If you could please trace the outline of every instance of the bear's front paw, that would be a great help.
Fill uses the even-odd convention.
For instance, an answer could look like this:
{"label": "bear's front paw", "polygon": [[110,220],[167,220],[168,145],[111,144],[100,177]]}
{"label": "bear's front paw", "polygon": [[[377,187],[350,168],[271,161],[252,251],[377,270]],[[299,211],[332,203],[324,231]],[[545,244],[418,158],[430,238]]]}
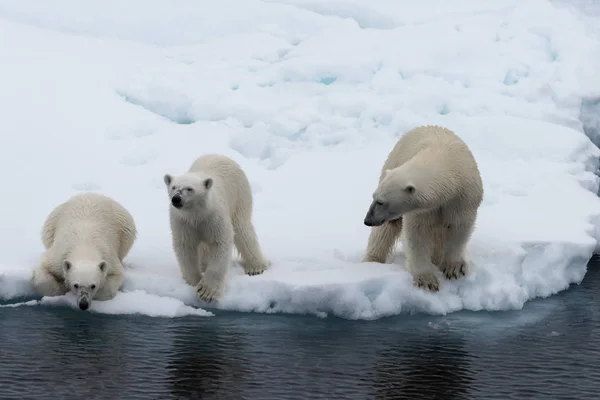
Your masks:
{"label": "bear's front paw", "polygon": [[204,280],[201,279],[196,286],[196,296],[201,300],[205,302],[211,302],[215,300],[219,297],[219,287],[217,286],[207,284]]}
{"label": "bear's front paw", "polygon": [[463,277],[467,274],[468,264],[463,260],[452,262],[444,262],[440,267],[441,271],[443,272],[445,276],[448,280],[457,279]]}
{"label": "bear's front paw", "polygon": [[438,279],[434,272],[422,272],[413,276],[413,282],[416,287],[421,288],[428,290],[432,292],[438,292],[440,284]]}
{"label": "bear's front paw", "polygon": [[252,276],[261,274],[269,268],[271,264],[270,261],[263,261],[262,263],[254,264],[244,264],[244,270],[247,275]]}

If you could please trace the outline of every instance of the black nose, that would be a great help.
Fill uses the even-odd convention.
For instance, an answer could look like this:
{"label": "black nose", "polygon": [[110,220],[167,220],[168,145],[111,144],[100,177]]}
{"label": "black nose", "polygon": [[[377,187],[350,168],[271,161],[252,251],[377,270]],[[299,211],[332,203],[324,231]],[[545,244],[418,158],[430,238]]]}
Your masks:
{"label": "black nose", "polygon": [[382,226],[385,221],[376,220],[370,216],[366,216],[364,220],[364,225],[368,226],[369,227]]}
{"label": "black nose", "polygon": [[78,305],[80,309],[84,311],[88,309],[89,308],[89,304],[87,300],[81,300]]}
{"label": "black nose", "polygon": [[176,195],[172,197],[171,201],[173,206],[177,208],[180,208],[182,205],[182,199],[180,195]]}

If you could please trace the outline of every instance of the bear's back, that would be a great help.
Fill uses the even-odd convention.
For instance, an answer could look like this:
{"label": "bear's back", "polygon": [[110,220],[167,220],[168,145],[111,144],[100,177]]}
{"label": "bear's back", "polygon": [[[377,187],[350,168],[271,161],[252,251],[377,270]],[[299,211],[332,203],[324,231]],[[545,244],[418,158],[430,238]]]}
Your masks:
{"label": "bear's back", "polygon": [[132,230],[135,236],[135,227],[132,216],[121,205],[110,198],[98,193],[89,192],[73,196],[61,205],[61,212],[56,222],[56,236],[67,242],[84,241],[89,240],[94,242],[107,240],[112,242],[111,238],[118,239],[124,230]]}
{"label": "bear's back", "polygon": [[405,133],[398,141],[390,153],[382,169],[382,174],[387,169],[392,169],[402,165],[419,153],[424,150],[436,155],[431,162],[442,162],[448,169],[454,166],[459,169],[474,170],[478,170],[477,164],[472,153],[464,141],[452,131],[443,127],[431,125],[417,127]]}

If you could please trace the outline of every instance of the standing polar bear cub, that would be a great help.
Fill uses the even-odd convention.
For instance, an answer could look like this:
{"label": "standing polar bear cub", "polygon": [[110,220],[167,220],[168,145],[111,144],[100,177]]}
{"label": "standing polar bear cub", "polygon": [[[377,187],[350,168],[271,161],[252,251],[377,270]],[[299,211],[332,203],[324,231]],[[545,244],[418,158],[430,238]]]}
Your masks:
{"label": "standing polar bear cub", "polygon": [[86,311],[94,300],[107,300],[114,297],[124,281],[124,273],[123,260],[133,246],[137,233],[133,218],[127,210],[114,200],[101,194],[91,192],[76,195],[56,207],[48,216],[43,226],[41,239],[46,250],[42,255],[40,267],[34,270],[32,281],[38,293],[43,296],[58,296],[71,291],[76,295],[79,308]]}
{"label": "standing polar bear cub", "polygon": [[231,260],[234,246],[241,255],[245,272],[249,275],[260,274],[268,268],[270,263],[263,255],[251,220],[253,204],[252,192],[246,175],[239,165],[233,160],[225,156],[216,154],[209,154],[200,157],[194,161],[187,173],[178,176],[164,175],[164,182],[167,187],[170,200],[170,222],[173,248],[184,279],[189,284],[196,287],[197,296],[204,301],[211,301],[220,297]]}
{"label": "standing polar bear cub", "polygon": [[372,227],[365,256],[363,261],[385,263],[390,255],[397,240],[402,234],[408,267],[413,276],[415,286],[439,291],[439,281],[436,275],[436,265],[448,279],[457,279],[467,274],[468,265],[465,256],[466,245],[472,233],[483,194],[482,182],[476,161],[466,144],[450,130],[437,126],[424,126],[413,129],[402,136],[388,156],[382,169],[378,186],[373,195],[373,200],[364,220],[364,224]]}

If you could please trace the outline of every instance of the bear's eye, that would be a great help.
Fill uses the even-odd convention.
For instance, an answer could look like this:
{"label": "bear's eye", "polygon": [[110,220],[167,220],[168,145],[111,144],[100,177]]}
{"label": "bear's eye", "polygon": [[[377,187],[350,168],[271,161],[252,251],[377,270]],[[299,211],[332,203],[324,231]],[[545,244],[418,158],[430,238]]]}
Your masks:
{"label": "bear's eye", "polygon": [[79,285],[77,284],[75,284],[73,285],[75,289],[78,289],[79,287]]}
{"label": "bear's eye", "polygon": [[191,188],[185,188],[184,191],[189,194],[191,194],[193,191],[193,189]]}
{"label": "bear's eye", "polygon": [[96,287],[96,286],[94,283],[92,286],[91,284],[91,288],[93,291]]}
{"label": "bear's eye", "polygon": [[376,201],[376,205],[379,206],[383,206],[384,204],[384,203],[380,201]]}

